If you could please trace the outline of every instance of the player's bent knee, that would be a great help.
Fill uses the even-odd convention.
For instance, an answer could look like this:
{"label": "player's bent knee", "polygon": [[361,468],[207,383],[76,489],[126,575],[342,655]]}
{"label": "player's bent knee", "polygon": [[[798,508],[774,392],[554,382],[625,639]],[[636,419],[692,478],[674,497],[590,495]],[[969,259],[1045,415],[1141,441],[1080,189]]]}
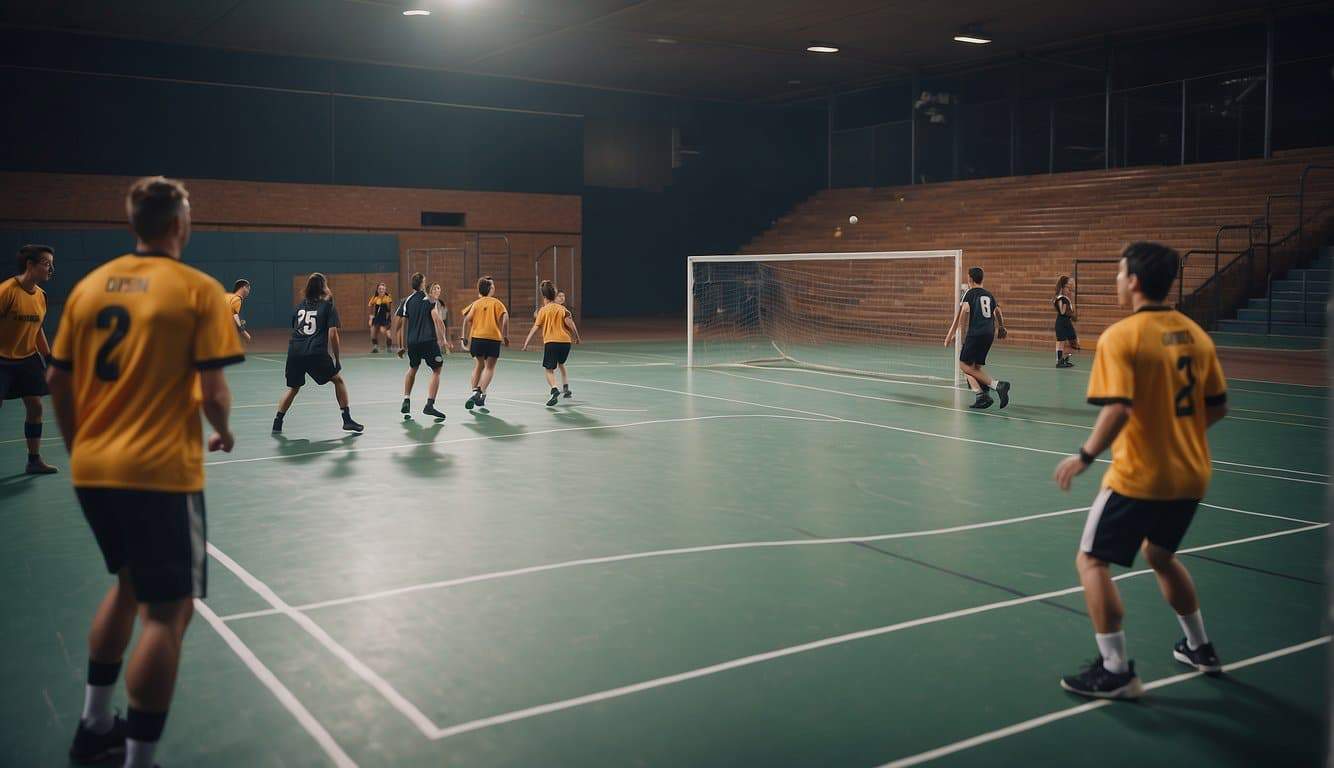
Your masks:
{"label": "player's bent knee", "polygon": [[1079,550],[1077,554],[1075,562],[1077,570],[1082,571],[1109,567],[1107,562],[1089,553]]}
{"label": "player's bent knee", "polygon": [[1176,559],[1175,553],[1153,543],[1146,539],[1141,548],[1144,555],[1151,568],[1157,571],[1164,570],[1171,567]]}

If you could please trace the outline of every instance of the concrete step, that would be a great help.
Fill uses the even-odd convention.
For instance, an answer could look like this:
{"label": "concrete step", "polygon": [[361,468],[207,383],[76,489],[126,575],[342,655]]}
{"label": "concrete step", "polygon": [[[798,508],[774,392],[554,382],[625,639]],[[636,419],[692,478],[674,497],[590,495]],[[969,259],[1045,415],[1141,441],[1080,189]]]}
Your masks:
{"label": "concrete step", "polygon": [[1265,323],[1234,320],[1220,321],[1218,330],[1228,332],[1255,334],[1271,333],[1275,335],[1285,335],[1319,337],[1325,335],[1325,327],[1283,323],[1274,323],[1271,327],[1267,327]]}
{"label": "concrete step", "polygon": [[[1276,294],[1271,307],[1276,311],[1291,312],[1301,312],[1303,303],[1298,299],[1280,299]],[[1249,300],[1249,305],[1246,309],[1265,311],[1270,307],[1269,298],[1262,297]],[[1313,301],[1308,297],[1306,312],[1324,314],[1327,304],[1323,301]]]}
{"label": "concrete step", "polygon": [[[1300,311],[1280,311],[1276,310],[1273,314],[1274,323],[1291,323],[1323,326],[1325,322],[1325,314],[1322,307],[1317,311],[1313,313],[1309,312],[1304,317]],[[1262,323],[1266,320],[1267,312],[1263,309],[1240,309],[1237,314],[1237,320],[1241,321]]]}

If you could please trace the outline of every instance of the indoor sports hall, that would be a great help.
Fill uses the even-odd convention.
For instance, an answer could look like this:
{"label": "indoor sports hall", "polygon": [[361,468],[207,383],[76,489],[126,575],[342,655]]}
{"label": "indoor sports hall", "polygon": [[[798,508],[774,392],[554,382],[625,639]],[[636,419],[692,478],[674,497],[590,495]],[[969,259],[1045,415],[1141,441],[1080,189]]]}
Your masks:
{"label": "indoor sports hall", "polygon": [[[1330,760],[1329,279],[1334,242],[1334,57],[1320,31],[1334,22],[1332,3],[959,3],[642,0],[233,0],[96,4],[57,0],[0,9],[0,97],[9,116],[0,147],[0,244],[6,276],[41,273],[43,366],[61,369],[73,319],[114,258],[145,250],[125,194],[139,177],[166,175],[188,188],[190,232],[180,260],[216,281],[245,359],[221,369],[230,393],[231,450],[202,451],[207,521],[195,540],[208,586],[185,632],[170,710],[150,763],[170,766],[1319,766]],[[1052,473],[1101,432],[1095,349],[1136,312],[1122,304],[1136,241],[1166,244],[1178,255],[1164,304],[1208,334],[1226,378],[1226,416],[1207,431],[1209,485],[1175,554],[1192,577],[1222,669],[1208,674],[1173,656],[1183,631],[1146,557],[1109,569],[1124,604],[1125,645],[1144,692],[1135,702],[1077,696],[1060,683],[1103,649],[1076,565],[1114,450],[1107,448],[1062,492]],[[72,766],[70,737],[91,723],[90,622],[112,583],[60,432],[58,388],[42,401],[40,437],[23,391],[0,402],[0,574],[4,575],[0,766]],[[334,387],[308,381],[277,424],[315,271],[324,274],[331,347],[358,431],[340,425]],[[429,356],[405,395],[407,303],[419,287],[440,319],[438,419],[428,414]],[[462,318],[479,346],[479,281],[509,312],[493,379],[480,398]],[[1007,394],[986,408],[958,366],[981,313],[999,309],[985,370]],[[98,366],[133,366],[114,322],[87,331]],[[569,321],[568,360],[544,379],[551,331],[540,312]],[[117,721],[136,710],[125,672],[110,699]],[[1209,385],[1185,367],[1176,405]],[[0,353],[16,310],[0,292]],[[1079,331],[1069,348],[1057,338],[1063,316]],[[32,473],[33,440],[53,474]]]}

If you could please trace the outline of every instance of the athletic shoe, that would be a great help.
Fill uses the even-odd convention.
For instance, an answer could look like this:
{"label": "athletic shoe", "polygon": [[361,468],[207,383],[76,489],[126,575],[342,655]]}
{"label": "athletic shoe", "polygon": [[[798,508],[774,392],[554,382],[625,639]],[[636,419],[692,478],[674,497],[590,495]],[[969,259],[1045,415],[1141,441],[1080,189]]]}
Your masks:
{"label": "athletic shoe", "polygon": [[483,392],[478,392],[476,395],[476,406],[481,407],[485,407],[486,398],[486,394]]}
{"label": "athletic shoe", "polygon": [[379,350],[378,346],[373,345],[371,349],[371,353],[376,355],[379,351]]}
{"label": "athletic shoe", "polygon": [[1000,409],[1003,409],[1007,407],[1009,403],[1009,392],[1012,385],[1006,381],[998,381],[995,388],[1000,400]]}
{"label": "athletic shoe", "polygon": [[974,409],[988,409],[994,402],[987,394],[979,394],[975,401],[969,408]]}
{"label": "athletic shoe", "polygon": [[470,410],[470,411],[475,407],[480,404],[480,399],[482,396],[480,390],[474,390],[471,396],[467,400],[464,405],[465,409]]}
{"label": "athletic shoe", "polygon": [[1068,367],[1064,359],[1057,361],[1054,367],[1059,369]]}
{"label": "athletic shoe", "polygon": [[1193,650],[1190,649],[1187,640],[1183,637],[1174,645],[1173,656],[1178,662],[1192,667],[1207,674],[1219,674],[1222,670],[1222,665],[1211,642],[1206,643]]}
{"label": "athletic shoe", "polygon": [[400,411],[403,415],[405,419],[410,419],[410,398],[404,398],[401,407]]}
{"label": "athletic shoe", "polygon": [[446,415],[438,410],[433,406],[428,406],[423,409],[423,414],[430,416],[438,420],[446,420]]}
{"label": "athletic shoe", "polygon": [[356,422],[348,416],[344,416],[343,419],[342,430],[349,432],[360,433],[364,430],[364,426]]}
{"label": "athletic shoe", "polygon": [[560,392],[557,388],[552,388],[549,398],[546,403],[546,406],[550,407],[557,404],[560,396]]}
{"label": "athletic shoe", "polygon": [[563,391],[563,397],[568,399],[573,397],[572,391],[566,386]]}
{"label": "athletic shoe", "polygon": [[1101,657],[1094,660],[1079,674],[1062,678],[1060,684],[1065,691],[1092,698],[1133,700],[1143,696],[1144,690],[1141,681],[1135,673],[1133,661],[1129,663],[1128,672],[1119,674],[1108,671],[1104,666]]}
{"label": "athletic shoe", "polygon": [[113,725],[106,733],[98,734],[86,729],[80,721],[69,752],[69,757],[74,762],[82,764],[102,763],[123,759],[127,731],[126,721],[117,716],[113,716]]}
{"label": "athletic shoe", "polygon": [[283,419],[275,417],[272,426],[271,432],[274,434],[280,434],[283,429]]}
{"label": "athletic shoe", "polygon": [[37,459],[28,461],[25,466],[25,474],[34,475],[46,475],[58,473],[58,469],[45,463],[42,459],[38,458]]}

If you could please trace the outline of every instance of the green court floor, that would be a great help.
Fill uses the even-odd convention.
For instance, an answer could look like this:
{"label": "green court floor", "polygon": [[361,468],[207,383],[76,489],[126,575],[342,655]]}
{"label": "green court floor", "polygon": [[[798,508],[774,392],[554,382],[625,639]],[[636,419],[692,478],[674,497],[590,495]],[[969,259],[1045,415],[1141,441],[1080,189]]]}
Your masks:
{"label": "green court floor", "polygon": [[[411,422],[398,415],[404,362],[365,354],[343,361],[362,436],[342,434],[331,389],[307,386],[278,438],[268,429],[283,383],[281,355],[256,354],[228,373],[235,399],[236,452],[208,455],[209,593],[193,624],[159,762],[170,766],[634,766],[1126,765],[1312,765],[1320,760],[1325,712],[1324,553],[1328,389],[1231,381],[1232,417],[1214,429],[1215,481],[1182,550],[1199,586],[1211,635],[1233,670],[1216,680],[1197,677],[1170,657],[1179,628],[1144,565],[1120,573],[1131,653],[1152,693],[1142,704],[1091,705],[1058,689],[1057,678],[1097,654],[1072,564],[1099,472],[1090,471],[1065,495],[1048,479],[1057,460],[1080,444],[1096,415],[1083,401],[1088,354],[1070,372],[1052,369],[1049,355],[997,347],[991,369],[1015,382],[1007,411],[968,412],[969,395],[929,380],[905,383],[776,368],[685,369],[682,343],[597,343],[576,347],[570,362],[575,398],[548,409],[537,355],[506,350],[485,412],[465,412],[467,360],[449,357],[441,396],[447,422],[423,418],[424,376],[418,383]],[[61,765],[81,707],[87,622],[109,581],[65,475],[22,477],[21,407],[0,408],[0,542],[5,620],[0,765]],[[49,462],[67,465],[58,439],[45,443]]]}

